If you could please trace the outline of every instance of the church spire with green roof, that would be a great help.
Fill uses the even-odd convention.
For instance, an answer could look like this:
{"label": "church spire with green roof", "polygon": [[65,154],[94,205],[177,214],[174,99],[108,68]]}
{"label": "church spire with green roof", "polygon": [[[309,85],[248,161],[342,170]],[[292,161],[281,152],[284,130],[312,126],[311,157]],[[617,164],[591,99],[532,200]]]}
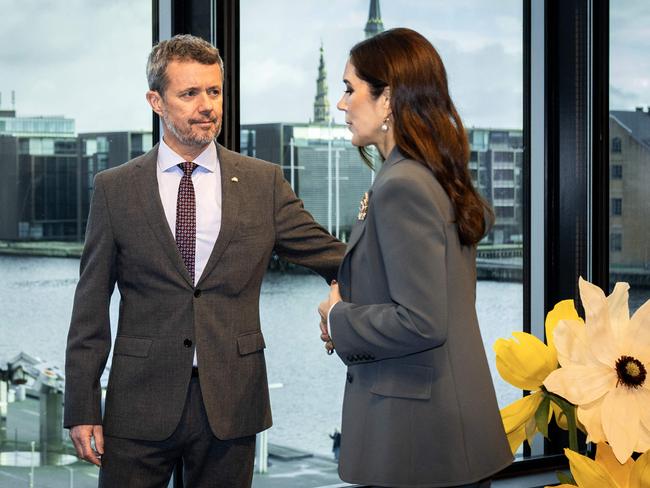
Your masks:
{"label": "church spire with green roof", "polygon": [[380,7],[379,0],[371,0],[370,5],[368,20],[366,26],[364,30],[366,37],[366,39],[384,31],[384,26],[381,17]]}
{"label": "church spire with green roof", "polygon": [[320,59],[318,71],[317,86],[317,91],[314,103],[314,118],[313,122],[317,124],[325,124],[329,122],[330,115],[328,95],[327,74],[325,66],[323,45],[321,41],[320,54]]}

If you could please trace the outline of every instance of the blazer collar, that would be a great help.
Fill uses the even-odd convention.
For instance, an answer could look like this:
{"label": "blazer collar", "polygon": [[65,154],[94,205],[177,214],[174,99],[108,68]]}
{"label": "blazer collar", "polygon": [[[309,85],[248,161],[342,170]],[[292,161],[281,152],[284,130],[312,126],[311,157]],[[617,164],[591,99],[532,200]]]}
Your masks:
{"label": "blazer collar", "polygon": [[[157,168],[158,144],[147,153],[139,158],[135,162],[136,171],[135,178],[139,187],[139,198],[148,223],[166,255],[183,278],[190,286],[194,286],[178,249],[173,235],[169,227],[160,198],[157,177]],[[221,174],[222,196],[222,215],[220,232],[204,270],[197,282],[197,286],[207,277],[217,263],[231,239],[236,226],[239,206],[239,192],[237,191],[239,155],[217,144],[217,150]]]}
{"label": "blazer collar", "polygon": [[387,168],[392,166],[403,160],[407,159],[400,151],[396,145],[383,163],[376,176],[375,181],[382,175],[386,172]]}

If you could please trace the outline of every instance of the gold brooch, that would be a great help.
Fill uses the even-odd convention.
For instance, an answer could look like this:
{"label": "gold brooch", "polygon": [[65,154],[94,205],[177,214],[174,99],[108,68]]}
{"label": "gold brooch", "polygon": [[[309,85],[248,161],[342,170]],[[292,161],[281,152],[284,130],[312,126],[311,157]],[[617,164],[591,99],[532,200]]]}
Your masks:
{"label": "gold brooch", "polygon": [[360,202],[359,208],[358,219],[359,220],[365,220],[367,214],[368,208],[368,193],[366,192]]}

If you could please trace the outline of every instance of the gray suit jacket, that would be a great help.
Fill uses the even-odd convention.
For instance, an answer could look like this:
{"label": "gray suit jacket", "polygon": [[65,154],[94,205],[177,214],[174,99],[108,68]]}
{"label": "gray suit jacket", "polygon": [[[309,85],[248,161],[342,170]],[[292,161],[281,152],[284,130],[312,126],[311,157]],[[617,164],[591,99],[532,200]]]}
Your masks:
{"label": "gray suit jacket", "polygon": [[487,477],[507,466],[512,460],[498,408],[475,312],[475,248],[460,245],[451,202],[431,171],[417,161],[405,159],[396,148],[384,163],[369,192],[369,206],[365,220],[357,221],[352,231],[347,251],[339,272],[339,280],[343,301],[334,306],[330,315],[331,334],[338,355],[348,367],[343,412],[339,474],[344,481],[385,486],[414,487],[450,486],[471,483]]}
{"label": "gray suit jacket", "polygon": [[194,287],[169,228],[159,196],[156,173],[157,148],[121,166],[97,174],[66,350],[65,426],[102,423],[99,381],[110,350],[109,301],[116,282],[121,296],[118,326],[105,404],[104,430],[107,435],[146,440],[163,440],[172,434],[180,419],[191,374],[194,351],[197,347],[201,389],[210,425],[217,438],[230,439],[254,434],[272,426],[259,309],[260,287],[273,250],[290,261],[311,268],[329,280],[334,278],[345,248],[314,221],[284,179],[279,166],[243,156],[218,146],[222,186],[222,227],[203,274]]}

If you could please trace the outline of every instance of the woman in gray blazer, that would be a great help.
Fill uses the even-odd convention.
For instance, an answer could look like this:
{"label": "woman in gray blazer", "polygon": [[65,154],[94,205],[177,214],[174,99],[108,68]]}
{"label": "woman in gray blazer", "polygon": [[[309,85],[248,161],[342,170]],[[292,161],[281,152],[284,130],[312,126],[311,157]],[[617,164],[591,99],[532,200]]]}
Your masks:
{"label": "woman in gray blazer", "polygon": [[468,167],[469,147],[465,129],[449,96],[445,70],[438,53],[426,39],[412,30],[400,28],[382,33],[353,46],[344,74],[345,92],[337,106],[345,112],[352,139],[368,163],[366,148],[374,144],[384,160],[371,187],[362,200],[337,281],[320,307],[322,338],[348,367],[343,410],[339,474],[344,481],[366,485],[407,488],[460,486],[487,487],[491,476],[513,461],[501,420],[476,317],[475,304],[476,275],[475,264],[476,243],[485,235],[493,218],[491,210],[473,187]]}

